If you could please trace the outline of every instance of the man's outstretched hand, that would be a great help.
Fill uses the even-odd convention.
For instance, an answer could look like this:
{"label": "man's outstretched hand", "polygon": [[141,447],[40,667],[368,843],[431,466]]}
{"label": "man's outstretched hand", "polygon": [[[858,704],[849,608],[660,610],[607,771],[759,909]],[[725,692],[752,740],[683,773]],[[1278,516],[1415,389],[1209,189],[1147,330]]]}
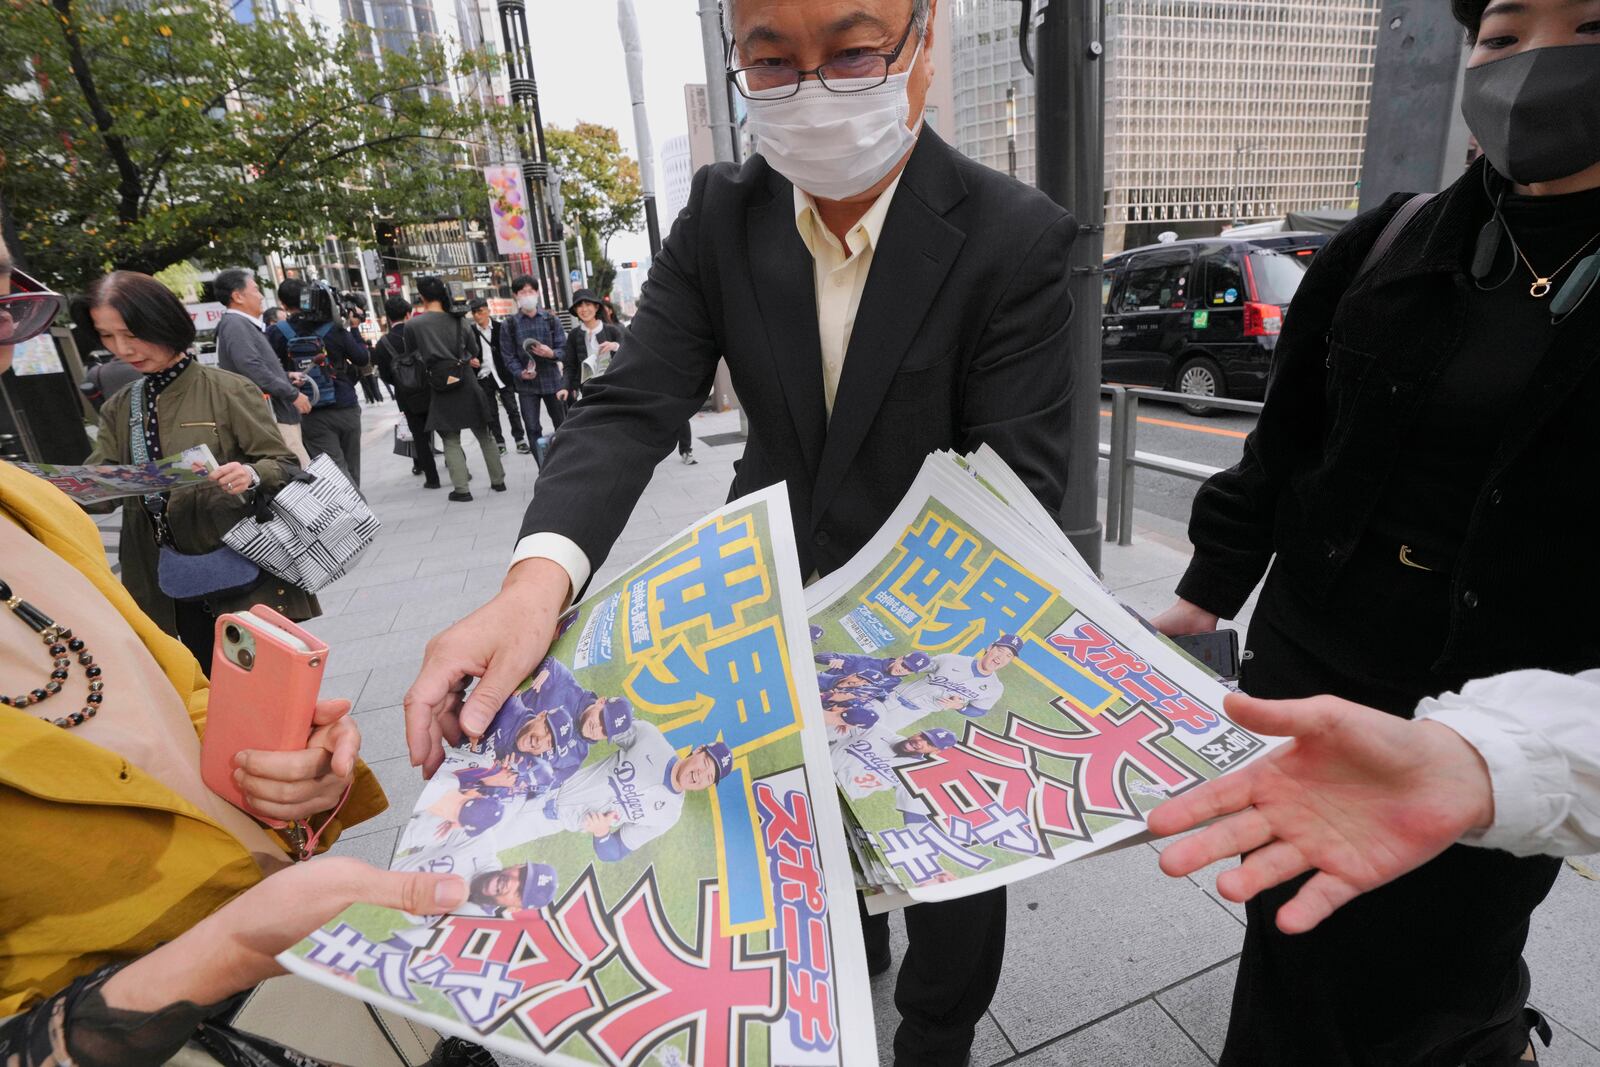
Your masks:
{"label": "man's outstretched hand", "polygon": [[1475,749],[1448,727],[1432,722],[1407,720],[1329,696],[1292,701],[1266,701],[1232,693],[1224,704],[1233,721],[1254,733],[1295,739],[1256,763],[1163,803],[1149,814],[1148,827],[1160,837],[1180,833],[1213,819],[1221,821],[1169,847],[1161,854],[1161,870],[1174,877],[1185,876],[1227,857],[1245,855],[1242,865],[1218,875],[1216,888],[1226,898],[1239,903],[1312,869],[1317,872],[1277,914],[1277,926],[1288,935],[1308,931],[1354,897],[1384,885],[1437,856],[1469,830],[1488,826],[1494,818],[1492,786],[1487,767]]}
{"label": "man's outstretched hand", "polygon": [[[443,743],[459,744],[463,737],[480,738],[507,699],[548,653],[559,617],[572,591],[568,573],[549,559],[527,559],[512,568],[500,593],[493,600],[432,639],[427,647],[421,672],[404,698],[407,740],[412,765],[422,767],[425,777],[431,777],[444,760]],[[468,696],[466,691],[473,678],[479,679]]]}

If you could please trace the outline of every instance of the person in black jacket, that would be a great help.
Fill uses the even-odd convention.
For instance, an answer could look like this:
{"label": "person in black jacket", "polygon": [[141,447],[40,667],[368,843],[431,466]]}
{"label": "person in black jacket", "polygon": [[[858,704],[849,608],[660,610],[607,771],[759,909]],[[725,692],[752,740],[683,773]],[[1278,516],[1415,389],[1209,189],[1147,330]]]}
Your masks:
{"label": "person in black jacket", "polygon": [[475,435],[484,456],[493,492],[508,491],[498,449],[489,430],[495,412],[490,401],[477,382],[477,371],[472,365],[475,346],[466,321],[451,312],[452,299],[447,285],[435,275],[419,278],[416,285],[425,311],[408,323],[406,342],[422,357],[432,394],[425,428],[440,435],[452,484],[451,501],[467,502],[473,499],[468,487],[470,478],[460,436],[464,430]]}
{"label": "person in black jacket", "polygon": [[[333,398],[323,398],[302,420],[303,443],[311,459],[327,453],[358,488],[360,484],[361,416],[356,386],[360,371],[372,358],[365,344],[351,335],[340,320],[341,314],[335,295],[325,282],[312,285],[314,308],[295,311],[266,333],[274,350],[289,371],[304,370],[290,365],[290,336],[305,337],[328,328],[322,343],[333,365],[346,365],[352,370],[348,377],[335,374],[331,377]],[[306,285],[300,279],[287,279],[279,286],[278,297],[290,309],[301,307]]]}
{"label": "person in black jacket", "polygon": [[[1572,475],[1596,447],[1593,413],[1600,404],[1600,297],[1591,294],[1600,243],[1600,2],[1455,0],[1455,11],[1474,38],[1462,107],[1487,156],[1426,206],[1403,194],[1353,223],[1315,259],[1286,317],[1264,411],[1238,465],[1210,480],[1196,497],[1189,533],[1196,553],[1177,590],[1180,601],[1154,621],[1165,634],[1199,633],[1236,614],[1265,572],[1241,683],[1252,696],[1279,700],[1328,693],[1408,718],[1423,699],[1459,689],[1470,680],[1528,667],[1575,673],[1600,666],[1600,635],[1590,607],[1600,593],[1600,562],[1587,516],[1600,511],[1597,481]],[[1266,845],[1279,876],[1301,875],[1252,899],[1223,1064],[1512,1064],[1530,1049],[1529,973],[1521,958],[1532,912],[1552,886],[1560,861],[1457,846],[1414,872],[1347,905],[1310,933],[1288,936],[1271,919],[1311,874],[1292,848],[1241,838],[1242,852]]]}
{"label": "person in black jacket", "polygon": [[[443,734],[476,733],[546,653],[558,614],[607,556],[656,467],[709,393],[722,356],[749,415],[750,436],[731,488],[733,498],[785,482],[802,574],[828,574],[846,563],[881,529],[932,451],[993,446],[1050,511],[1061,506],[1072,379],[1068,253],[1077,229],[1072,217],[1042,194],[960,155],[919,122],[930,79],[931,4],[925,0],[856,0],[859,18],[837,21],[834,5],[738,0],[731,8],[739,92],[752,93],[750,125],[763,147],[741,167],[724,164],[700,169],[687,204],[656,260],[620,353],[554,437],[505,587],[495,600],[431,642],[422,672],[405,699],[411,759],[430,770],[443,759]],[[999,889],[904,911],[909,943],[896,988],[896,1063],[932,1067],[962,1065],[998,982],[1004,952],[1005,892]],[[784,80],[832,113],[866,111],[855,124],[798,126],[767,109]],[[868,967],[880,972],[891,965],[887,922],[867,922]],[[904,103],[883,110],[881,95],[836,93],[864,78],[883,81]],[[463,706],[461,681],[469,674],[482,677]],[[811,72],[826,64],[836,88]]]}
{"label": "person in black jacket", "polygon": [[603,319],[599,298],[587,288],[575,292],[569,311],[579,321],[568,334],[564,352],[565,383],[569,396],[577,398],[586,378],[604,373],[621,346],[624,336],[622,328]]}
{"label": "person in black jacket", "polygon": [[413,474],[422,474],[425,478],[423,488],[428,489],[442,488],[427,425],[431,394],[425,383],[418,389],[405,389],[394,375],[394,358],[405,351],[407,320],[412,310],[411,304],[402,297],[394,294],[385,300],[385,312],[391,328],[374,349],[374,357],[380,376],[395,395],[397,404],[404,416],[413,441]]}
{"label": "person in black jacket", "polygon": [[501,454],[505,453],[505,437],[500,425],[497,406],[504,406],[518,453],[529,454],[531,449],[526,439],[514,378],[505,362],[501,345],[502,323],[492,317],[487,300],[480,297],[472,300],[469,306],[471,339],[477,347],[475,368],[480,386],[488,397],[495,416],[491,428]]}

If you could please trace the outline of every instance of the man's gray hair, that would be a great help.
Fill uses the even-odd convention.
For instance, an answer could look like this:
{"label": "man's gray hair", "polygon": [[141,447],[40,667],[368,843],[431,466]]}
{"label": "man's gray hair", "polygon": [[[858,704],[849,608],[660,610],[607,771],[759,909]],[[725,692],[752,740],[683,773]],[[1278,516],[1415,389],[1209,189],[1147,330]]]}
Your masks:
{"label": "man's gray hair", "polygon": [[225,307],[231,306],[234,294],[240,292],[256,277],[255,272],[247,268],[237,267],[223,270],[216,275],[212,283],[215,301]]}
{"label": "man's gray hair", "polygon": [[[926,32],[930,17],[932,0],[913,0],[912,8],[913,24],[915,30],[918,35]],[[722,0],[725,28],[728,35],[732,37],[733,29],[733,10],[736,0]]]}

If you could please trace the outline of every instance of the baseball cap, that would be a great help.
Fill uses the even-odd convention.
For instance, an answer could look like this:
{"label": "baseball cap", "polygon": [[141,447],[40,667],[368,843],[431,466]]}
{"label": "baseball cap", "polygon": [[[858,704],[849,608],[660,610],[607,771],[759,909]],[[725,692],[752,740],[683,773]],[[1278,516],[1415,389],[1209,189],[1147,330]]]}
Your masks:
{"label": "baseball cap", "polygon": [[733,759],[731,751],[728,745],[722,742],[714,742],[704,747],[704,751],[711,755],[717,768],[717,781],[720,782],[733,772]]}
{"label": "baseball cap", "polygon": [[889,678],[883,673],[874,669],[868,669],[858,672],[858,676],[870,685],[876,687],[881,687],[889,682]]}
{"label": "baseball cap", "polygon": [[577,738],[578,732],[574,714],[566,708],[558,708],[548,714],[547,723],[551,731],[554,749],[565,749]]}
{"label": "baseball cap", "polygon": [[824,631],[821,626],[811,625],[809,628],[810,639],[814,644],[822,639],[824,635]]}
{"label": "baseball cap", "polygon": [[471,300],[469,304],[469,311],[474,312],[481,309],[485,309],[489,306],[486,298],[478,297]]}
{"label": "baseball cap", "polygon": [[875,710],[864,704],[858,702],[845,705],[841,715],[842,720],[851,726],[860,727],[871,727],[879,721],[879,715]]}
{"label": "baseball cap", "polygon": [[557,891],[557,873],[554,867],[548,864],[533,862],[523,863],[522,906],[525,910],[537,910],[548,906],[554,898]]}
{"label": "baseball cap", "polygon": [[1021,638],[1014,634],[1002,634],[991,644],[991,648],[996,646],[1007,648],[1016,654],[1020,654],[1023,646]]}
{"label": "baseball cap", "polygon": [[924,671],[930,668],[932,664],[931,658],[927,653],[916,651],[907,654],[901,658],[902,664],[909,670],[916,672]]}
{"label": "baseball cap", "polygon": [[613,739],[631,729],[634,724],[634,713],[630,702],[626,698],[614,697],[606,700],[602,712],[606,739]]}
{"label": "baseball cap", "polygon": [[950,730],[943,728],[932,728],[922,732],[921,736],[929,742],[934,748],[942,751],[955,746],[958,742],[956,735]]}
{"label": "baseball cap", "polygon": [[480,797],[467,801],[461,808],[458,821],[469,836],[476,836],[498,824],[504,813],[503,803],[498,799],[493,797]]}

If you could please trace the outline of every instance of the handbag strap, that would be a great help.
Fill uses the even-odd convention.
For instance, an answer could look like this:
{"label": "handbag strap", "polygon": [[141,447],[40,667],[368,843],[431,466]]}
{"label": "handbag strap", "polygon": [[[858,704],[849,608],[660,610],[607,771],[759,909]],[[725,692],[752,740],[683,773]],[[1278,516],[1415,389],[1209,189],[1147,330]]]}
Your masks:
{"label": "handbag strap", "polygon": [[1399,209],[1382,230],[1351,282],[1352,287],[1373,271],[1391,249],[1395,242],[1417,214],[1433,199],[1436,194],[1422,193],[1413,196]]}
{"label": "handbag strap", "polygon": [[[135,383],[130,392],[129,424],[130,434],[130,454],[134,464],[143,467],[153,462],[149,454],[146,435],[147,409],[147,397],[151,382],[147,377]],[[171,546],[173,542],[170,527],[166,519],[167,499],[163,494],[146,494],[141,499],[142,506],[151,521],[158,546]]]}

